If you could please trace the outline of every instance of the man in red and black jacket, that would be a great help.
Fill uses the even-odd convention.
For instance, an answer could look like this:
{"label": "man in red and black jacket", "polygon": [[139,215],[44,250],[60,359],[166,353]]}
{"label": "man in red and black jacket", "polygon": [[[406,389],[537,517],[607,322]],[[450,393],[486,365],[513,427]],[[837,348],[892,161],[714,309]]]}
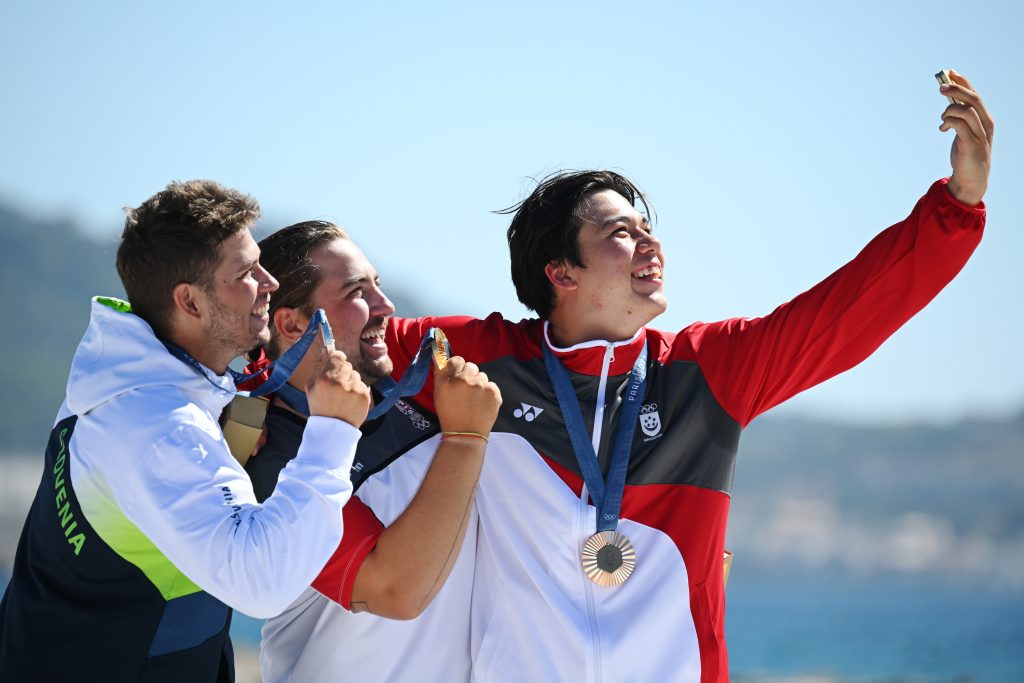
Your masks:
{"label": "man in red and black jacket", "polygon": [[[385,335],[398,376],[408,365],[426,329],[439,325],[450,338],[453,351],[478,364],[501,389],[504,404],[494,425],[477,497],[480,523],[473,594],[472,637],[473,675],[476,680],[673,681],[727,681],[728,671],[724,632],[723,544],[740,430],[757,416],[802,391],[855,366],[931,300],[961,270],[982,236],[993,123],[968,81],[956,74],[942,93],[961,101],[945,109],[941,130],[955,129],[951,178],[936,181],[905,219],[879,234],[858,256],[820,283],[764,317],[693,324],[674,334],[645,327],[666,308],[663,280],[665,257],[647,219],[647,199],[626,177],[603,171],[560,173],[545,180],[518,206],[508,232],[513,278],[520,300],[540,317],[513,324],[496,313],[483,320],[458,317],[393,320]],[[430,411],[429,387],[416,398]]]}

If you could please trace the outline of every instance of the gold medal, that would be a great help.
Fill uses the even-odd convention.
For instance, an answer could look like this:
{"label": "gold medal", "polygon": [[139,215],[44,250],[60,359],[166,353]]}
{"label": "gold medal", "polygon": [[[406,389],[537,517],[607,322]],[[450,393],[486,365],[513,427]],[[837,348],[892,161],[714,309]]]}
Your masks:
{"label": "gold medal", "polygon": [[581,561],[584,572],[590,580],[599,585],[607,587],[618,586],[625,582],[632,573],[636,565],[636,549],[627,537],[617,531],[603,531],[595,534],[586,540],[581,553]]}
{"label": "gold medal", "polygon": [[444,369],[451,355],[450,346],[446,336],[439,327],[433,327],[433,335],[431,339],[431,349],[436,369],[439,371]]}

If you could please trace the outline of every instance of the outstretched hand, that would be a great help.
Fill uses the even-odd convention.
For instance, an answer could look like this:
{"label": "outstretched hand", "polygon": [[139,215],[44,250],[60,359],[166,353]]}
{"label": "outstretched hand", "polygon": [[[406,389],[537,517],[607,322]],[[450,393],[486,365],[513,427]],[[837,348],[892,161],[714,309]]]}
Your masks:
{"label": "outstretched hand", "polygon": [[942,114],[941,131],[955,130],[956,134],[952,144],[950,159],[953,172],[948,184],[949,191],[957,200],[972,206],[981,201],[987,188],[990,167],[994,122],[981,100],[966,78],[954,71],[949,71],[952,84],[940,86],[940,92],[945,96],[954,98],[963,104],[950,104]]}

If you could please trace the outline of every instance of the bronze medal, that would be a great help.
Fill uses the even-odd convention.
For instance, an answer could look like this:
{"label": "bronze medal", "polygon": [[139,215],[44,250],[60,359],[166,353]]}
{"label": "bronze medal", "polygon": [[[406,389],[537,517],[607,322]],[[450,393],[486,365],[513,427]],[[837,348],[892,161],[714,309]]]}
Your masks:
{"label": "bronze medal", "polygon": [[620,585],[626,581],[632,573],[636,565],[636,549],[627,537],[617,531],[601,531],[587,539],[581,552],[582,568],[589,579],[598,585],[612,587]]}
{"label": "bronze medal", "polygon": [[447,364],[448,360],[451,356],[450,346],[446,336],[438,326],[433,329],[433,335],[431,339],[431,348],[436,370],[443,370]]}

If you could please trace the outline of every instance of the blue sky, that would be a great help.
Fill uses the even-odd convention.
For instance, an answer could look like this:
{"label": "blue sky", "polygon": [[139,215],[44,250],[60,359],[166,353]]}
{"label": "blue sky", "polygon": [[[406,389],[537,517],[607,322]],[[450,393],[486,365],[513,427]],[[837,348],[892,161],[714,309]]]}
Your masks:
{"label": "blue sky", "polygon": [[540,3],[293,3],[4,3],[0,9],[0,66],[4,94],[0,120],[0,198],[39,216],[71,216],[95,234],[111,239],[119,233],[122,206],[137,204],[175,178],[210,177],[255,195],[272,225],[316,217],[338,221],[362,245],[389,284],[412,290],[436,312],[525,316],[509,281],[504,233],[508,218],[490,213],[525,196],[533,178],[561,168],[610,167],[634,177],[653,199],[666,255],[670,309],[654,325],[675,330],[692,321],[764,314],[845,263],[878,231],[905,216],[934,179],[947,174],[950,136],[937,131],[944,103],[931,74],[950,66],[971,77],[997,121],[987,238],[959,278],[864,365],[788,403],[779,410],[854,420],[920,418],[943,421],[966,415],[1015,412],[1024,407],[1024,368],[1020,367],[1024,191],[1024,142],[1021,135],[1024,12],[1016,2],[867,2],[855,3]]}

